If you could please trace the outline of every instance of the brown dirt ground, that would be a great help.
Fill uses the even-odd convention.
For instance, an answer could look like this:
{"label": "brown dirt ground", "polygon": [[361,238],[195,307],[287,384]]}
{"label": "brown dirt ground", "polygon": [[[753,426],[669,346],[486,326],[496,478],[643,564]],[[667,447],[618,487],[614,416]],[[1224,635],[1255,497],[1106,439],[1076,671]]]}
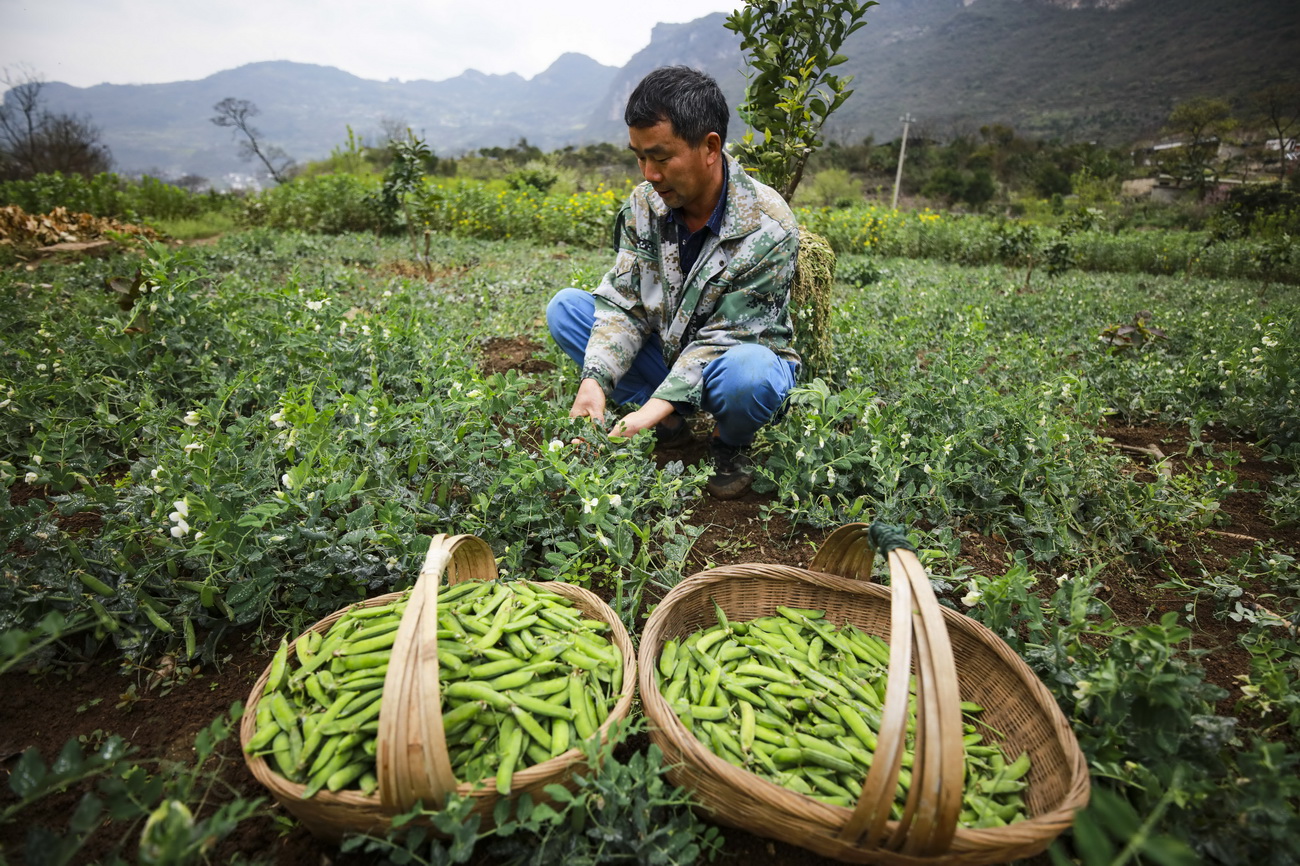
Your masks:
{"label": "brown dirt ground", "polygon": [[[68,739],[79,737],[92,743],[107,733],[122,735],[145,756],[183,761],[191,752],[195,733],[247,694],[269,660],[267,653],[230,641],[219,666],[187,670],[164,658],[151,668],[124,668],[116,658],[96,659],[68,669],[36,675],[13,673],[0,677],[0,770],[7,774],[23,750],[35,747],[50,761]],[[828,532],[793,528],[780,516],[764,522],[760,510],[769,497],[752,493],[732,502],[705,501],[694,520],[705,528],[688,559],[688,572],[744,561],[804,566]],[[1167,541],[1176,545],[1165,561],[1190,581],[1199,577],[1201,568],[1222,568],[1259,540],[1273,540],[1279,549],[1300,552],[1300,528],[1274,529],[1261,511],[1263,496],[1244,490],[1231,495],[1223,505],[1224,525]],[[285,812],[274,806],[266,817],[246,821],[212,853],[211,862],[229,862],[238,853],[288,866],[322,866],[370,862],[347,854],[282,820]],[[1137,623],[1183,607],[1185,600],[1159,586],[1169,575],[1155,559],[1128,572],[1105,576],[1106,600],[1122,622]],[[1214,651],[1201,660],[1209,680],[1230,692],[1218,709],[1230,715],[1239,693],[1235,676],[1247,670],[1248,656],[1235,642],[1243,627],[1204,616],[1196,623],[1197,645]],[[1189,459],[1187,432],[1155,427],[1127,427],[1102,431],[1133,459],[1131,471],[1139,475],[1159,471],[1152,445],[1168,456],[1169,471],[1177,472]],[[729,829],[722,866],[829,866],[832,862],[799,848]],[[0,827],[0,863],[7,848],[13,863],[27,825],[62,828],[83,787],[47,798],[23,812],[20,820]],[[480,351],[485,369],[540,372],[551,365],[535,356],[538,346],[525,340],[493,340]],[[962,562],[988,575],[1004,570],[1010,560],[1005,540],[969,532],[962,538]],[[1213,441],[1218,451],[1235,450],[1244,458],[1235,468],[1241,482],[1267,483],[1277,472],[1251,445],[1206,433],[1202,441]],[[219,751],[230,789],[248,798],[266,794],[244,766],[233,739]],[[99,833],[77,863],[104,856],[123,831]],[[64,518],[67,531],[94,532],[99,527],[91,514]],[[664,458],[695,462],[706,458],[703,442]],[[14,504],[44,494],[19,483],[10,492]],[[6,784],[0,794],[0,810],[13,800]],[[230,795],[217,792],[213,804]]]}

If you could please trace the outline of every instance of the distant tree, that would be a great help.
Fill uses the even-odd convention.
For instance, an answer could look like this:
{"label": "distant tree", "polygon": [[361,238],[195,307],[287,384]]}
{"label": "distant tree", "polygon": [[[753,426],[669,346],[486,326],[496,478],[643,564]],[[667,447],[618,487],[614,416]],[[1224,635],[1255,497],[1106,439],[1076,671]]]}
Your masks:
{"label": "distant tree", "polygon": [[0,106],[0,180],[28,179],[38,174],[58,172],[89,177],[109,170],[113,164],[109,149],[100,140],[101,131],[86,118],[64,113],[52,113],[42,105],[42,93],[45,82],[35,73],[24,71],[10,73],[6,68],[2,81],[8,89]]}
{"label": "distant tree", "polygon": [[260,161],[277,184],[282,184],[288,180],[294,168],[294,161],[280,148],[259,142],[260,132],[249,124],[250,119],[261,113],[252,101],[229,97],[217,103],[213,109],[217,114],[209,120],[216,126],[233,129],[233,135],[245,137],[239,143],[242,158],[251,161],[254,157]]}
{"label": "distant tree", "polygon": [[1300,126],[1300,80],[1274,83],[1252,94],[1249,98],[1250,107],[1254,114],[1253,120],[1265,129],[1278,140],[1280,149],[1279,178],[1284,180],[1286,175],[1286,140],[1291,132]]}
{"label": "distant tree", "polygon": [[1166,122],[1166,132],[1181,137],[1181,146],[1169,152],[1171,157],[1162,165],[1173,175],[1188,179],[1202,198],[1217,178],[1216,159],[1221,137],[1236,126],[1229,104],[1221,99],[1197,97],[1178,104],[1171,112]]}
{"label": "distant tree", "polygon": [[1040,197],[1049,199],[1055,196],[1063,196],[1068,195],[1073,191],[1070,178],[1059,166],[1051,162],[1043,162],[1038,165],[1033,178],[1033,183],[1035,190]]}
{"label": "distant tree", "polygon": [[405,118],[384,116],[380,121],[380,128],[383,139],[387,144],[404,140],[410,133],[410,126]]}
{"label": "distant tree", "polygon": [[208,178],[192,173],[188,173],[173,181],[174,185],[191,193],[198,193],[210,188],[210,183]]}

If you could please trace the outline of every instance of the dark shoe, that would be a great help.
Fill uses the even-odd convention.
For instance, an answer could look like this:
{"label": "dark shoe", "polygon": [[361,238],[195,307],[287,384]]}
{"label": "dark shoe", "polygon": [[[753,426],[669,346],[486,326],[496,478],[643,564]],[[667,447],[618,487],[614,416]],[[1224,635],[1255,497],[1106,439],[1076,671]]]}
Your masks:
{"label": "dark shoe", "polygon": [[714,467],[713,474],[707,483],[707,489],[712,496],[718,499],[728,500],[738,498],[750,490],[753,474],[752,463],[745,448],[725,444],[716,435],[710,439],[710,452]]}
{"label": "dark shoe", "polygon": [[675,450],[684,448],[694,443],[695,437],[688,423],[679,417],[678,427],[670,429],[662,423],[655,426],[656,448],[662,450]]}

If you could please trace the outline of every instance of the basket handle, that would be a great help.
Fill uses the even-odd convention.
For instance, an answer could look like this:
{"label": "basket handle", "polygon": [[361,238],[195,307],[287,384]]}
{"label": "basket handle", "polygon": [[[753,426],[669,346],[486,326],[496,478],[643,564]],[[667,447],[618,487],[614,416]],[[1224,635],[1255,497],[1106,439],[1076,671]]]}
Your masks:
{"label": "basket handle", "polygon": [[[952,648],[940,608],[926,574],[901,528],[877,522],[868,526],[860,523],[841,526],[827,539],[812,562],[813,569],[869,581],[874,547],[886,557],[891,575],[891,622],[888,678],[877,750],[856,806],[838,836],[849,844],[894,849],[909,855],[930,856],[946,852],[955,833],[963,788],[964,763],[959,693]],[[886,826],[897,785],[904,750],[909,699],[909,678],[915,669],[917,717],[912,781],[902,815],[894,832],[886,837]]]}
{"label": "basket handle", "polygon": [[441,534],[433,536],[398,630],[384,682],[385,705],[380,714],[376,759],[381,804],[395,811],[406,811],[422,800],[426,808],[441,808],[448,794],[458,785],[451,766],[442,720],[437,647],[437,589],[444,570],[451,585],[469,579],[492,580],[497,577],[495,559],[488,543],[473,535],[448,536]]}

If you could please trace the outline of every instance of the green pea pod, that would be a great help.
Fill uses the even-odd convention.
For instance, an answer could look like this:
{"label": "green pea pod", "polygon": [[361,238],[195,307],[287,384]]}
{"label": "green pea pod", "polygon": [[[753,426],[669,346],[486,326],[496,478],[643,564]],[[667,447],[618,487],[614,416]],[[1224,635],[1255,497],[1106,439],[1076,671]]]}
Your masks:
{"label": "green pea pod", "polygon": [[101,596],[108,598],[113,598],[117,596],[117,590],[103,581],[84,571],[79,570],[77,575],[80,580],[87,588]]}
{"label": "green pea pod", "polygon": [[567,751],[570,745],[573,729],[572,724],[566,720],[554,717],[551,721],[551,756],[555,757]]}
{"label": "green pea pod", "polygon": [[1030,758],[1027,751],[1023,751],[1015,761],[1005,767],[1004,778],[1011,781],[1019,780],[1027,773],[1030,768]]}
{"label": "green pea pod", "polygon": [[516,720],[524,731],[546,751],[548,759],[553,744],[551,733],[547,730],[523,707],[517,705],[510,709]]}
{"label": "green pea pod", "polygon": [[668,639],[664,644],[658,662],[658,671],[663,680],[670,679],[672,675],[676,662],[678,647],[678,642],[674,639]]}
{"label": "green pea pod", "polygon": [[339,769],[327,777],[325,786],[330,792],[338,791],[349,786],[354,781],[358,780],[366,773],[374,768],[373,762],[365,761],[355,761]]}
{"label": "green pea pod", "polygon": [[523,728],[513,723],[513,719],[509,718],[503,722],[501,737],[504,743],[504,747],[496,774],[496,790],[503,796],[511,794],[514,770],[524,750],[524,732]]}
{"label": "green pea pod", "polygon": [[504,693],[509,701],[517,707],[521,707],[529,712],[550,717],[561,718],[571,721],[575,719],[578,711],[574,707],[533,697],[518,691]]}
{"label": "green pea pod", "polygon": [[244,750],[250,754],[254,754],[272,745],[277,736],[285,731],[275,719],[257,728],[254,734],[245,745]]}
{"label": "green pea pod", "polygon": [[450,697],[482,701],[495,709],[505,712],[509,710],[512,704],[510,698],[482,683],[474,682],[459,681],[447,684],[442,690],[444,695]]}

